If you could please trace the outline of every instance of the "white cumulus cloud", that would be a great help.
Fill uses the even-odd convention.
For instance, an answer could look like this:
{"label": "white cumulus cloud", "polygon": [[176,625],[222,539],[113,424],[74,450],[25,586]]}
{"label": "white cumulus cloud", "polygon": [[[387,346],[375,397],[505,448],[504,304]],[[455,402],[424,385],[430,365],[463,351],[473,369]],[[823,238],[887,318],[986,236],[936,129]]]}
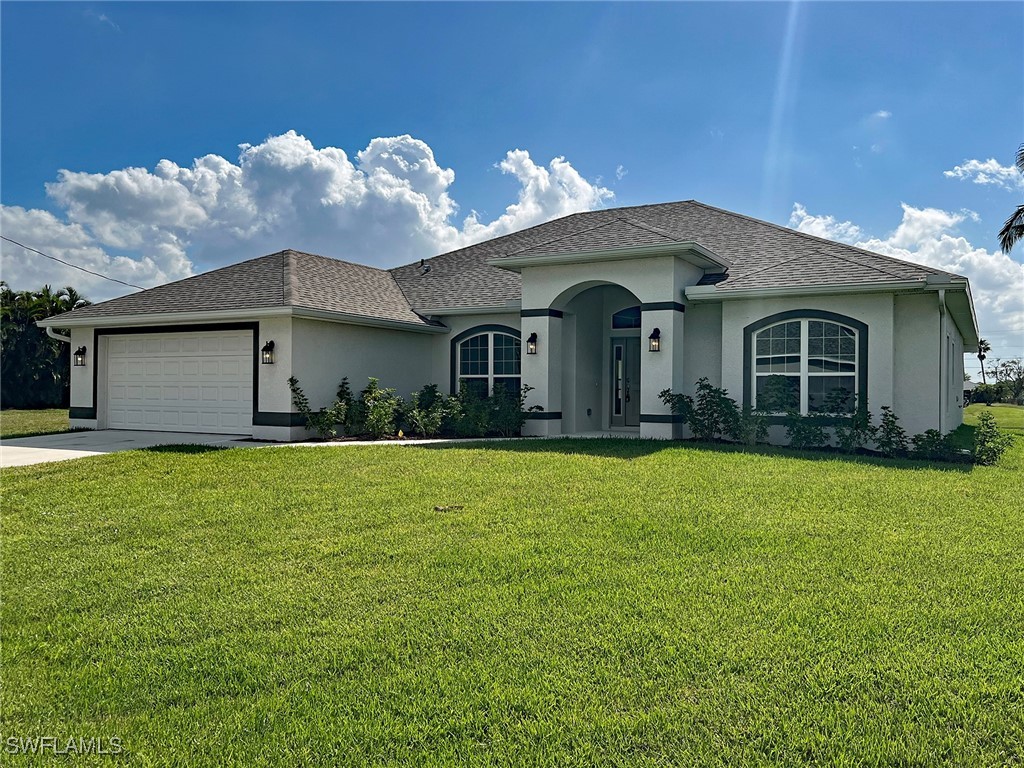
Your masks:
{"label": "white cumulus cloud", "polygon": [[975,159],[967,160],[951,169],[943,172],[945,177],[971,181],[976,184],[997,186],[1010,191],[1024,189],[1024,176],[1013,166],[1002,166],[994,157],[984,161]]}
{"label": "white cumulus cloud", "polygon": [[[563,156],[545,165],[535,163],[526,150],[511,150],[496,166],[519,184],[517,199],[493,220],[483,221],[474,210],[459,223],[458,206],[449,194],[456,172],[439,164],[430,146],[410,136],[375,138],[352,158],[339,147],[318,148],[294,130],[253,145],[242,144],[236,162],[214,154],[195,159],[188,167],[163,159],[153,168],[123,168],[102,174],[62,170],[46,190],[63,215],[11,206],[2,208],[4,235],[43,251],[116,278],[147,287],[288,247],[384,267],[401,264],[538,224],[553,218],[599,207],[613,196],[611,191],[584,178]],[[95,300],[121,294],[127,290],[35,256],[5,242],[0,252],[4,279],[16,288],[74,284]]]}
{"label": "white cumulus cloud", "polygon": [[796,203],[790,218],[790,226],[800,231],[849,243],[858,247],[969,277],[982,337],[995,332],[1024,333],[1024,264],[999,251],[990,251],[975,246],[957,232],[958,225],[969,219],[977,222],[977,214],[971,211],[950,212],[935,208],[918,208],[902,203],[902,219],[896,228],[883,237],[866,235],[861,228],[849,221],[838,221],[834,216],[809,214],[803,205]]}

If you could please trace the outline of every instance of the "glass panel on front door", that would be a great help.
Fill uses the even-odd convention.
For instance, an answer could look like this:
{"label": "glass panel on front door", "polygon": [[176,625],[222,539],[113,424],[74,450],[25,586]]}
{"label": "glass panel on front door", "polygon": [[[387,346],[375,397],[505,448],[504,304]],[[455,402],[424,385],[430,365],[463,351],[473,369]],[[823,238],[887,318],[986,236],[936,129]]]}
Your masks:
{"label": "glass panel on front door", "polygon": [[610,427],[630,427],[639,426],[640,406],[640,339],[635,337],[612,340],[612,396],[610,420]]}

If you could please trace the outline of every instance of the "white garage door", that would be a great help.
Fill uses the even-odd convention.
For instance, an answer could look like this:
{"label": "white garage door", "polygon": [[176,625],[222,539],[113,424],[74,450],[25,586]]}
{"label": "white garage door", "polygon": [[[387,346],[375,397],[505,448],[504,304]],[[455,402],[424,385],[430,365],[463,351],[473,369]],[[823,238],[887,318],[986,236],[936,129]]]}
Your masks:
{"label": "white garage door", "polygon": [[123,335],[107,336],[107,425],[113,429],[157,430],[251,435],[253,398],[253,346],[252,331],[232,331]]}

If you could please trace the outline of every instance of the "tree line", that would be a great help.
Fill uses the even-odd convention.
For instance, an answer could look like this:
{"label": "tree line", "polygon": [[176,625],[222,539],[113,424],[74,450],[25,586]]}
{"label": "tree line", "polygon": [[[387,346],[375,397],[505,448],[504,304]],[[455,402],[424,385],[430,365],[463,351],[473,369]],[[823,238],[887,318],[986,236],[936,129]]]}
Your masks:
{"label": "tree line", "polygon": [[[40,320],[72,310],[91,303],[71,286],[54,290],[48,285],[36,291],[12,291],[6,282],[0,281],[0,408],[31,408],[68,407],[70,399],[70,344],[49,337],[36,323]],[[66,335],[68,331],[56,331]]]}

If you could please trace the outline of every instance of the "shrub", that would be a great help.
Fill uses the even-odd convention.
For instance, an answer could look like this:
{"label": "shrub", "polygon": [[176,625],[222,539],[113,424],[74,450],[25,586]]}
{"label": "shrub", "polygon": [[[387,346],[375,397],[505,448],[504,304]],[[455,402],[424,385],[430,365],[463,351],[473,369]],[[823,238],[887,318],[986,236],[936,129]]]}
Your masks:
{"label": "shrub", "polygon": [[768,422],[765,414],[745,406],[739,413],[729,434],[731,438],[745,445],[752,446],[768,438]]}
{"label": "shrub", "polygon": [[887,457],[893,457],[905,455],[907,451],[907,436],[905,430],[898,424],[898,418],[889,406],[882,406],[882,412],[881,421],[874,438],[877,449]]}
{"label": "shrub", "polygon": [[454,401],[449,418],[449,430],[458,437],[482,437],[486,435],[490,427],[491,407],[487,399],[482,397],[467,386],[465,381],[461,381],[459,393],[451,399]]}
{"label": "shrub", "polygon": [[939,430],[931,429],[912,437],[911,442],[913,446],[912,453],[913,458],[933,460],[951,461],[958,458],[958,452],[951,438],[951,434],[943,435]]}
{"label": "shrub", "polygon": [[823,447],[828,441],[824,429],[815,417],[804,417],[791,410],[786,417],[786,432],[790,447],[798,449],[813,449]]}
{"label": "shrub", "polygon": [[[525,401],[528,394],[533,388],[527,385],[520,387],[519,391],[508,390],[501,384],[495,384],[494,393],[491,399],[490,429],[505,437],[510,437],[519,435],[526,420]],[[534,406],[534,410],[540,410],[540,406]]]}
{"label": "shrub", "polygon": [[394,388],[380,388],[378,379],[370,377],[367,387],[361,392],[360,399],[365,419],[365,432],[373,438],[381,438],[394,435],[397,430],[396,421],[402,407],[402,399],[396,395]]}
{"label": "shrub", "polygon": [[413,433],[426,437],[436,437],[440,432],[444,421],[450,410],[449,402],[439,390],[436,384],[428,384],[418,392],[411,395],[409,407],[405,415]]}
{"label": "shrub", "polygon": [[668,406],[673,414],[682,415],[684,423],[688,423],[692,414],[694,402],[692,397],[684,394],[674,393],[669,389],[660,391],[658,397],[663,403]]}
{"label": "shrub", "polygon": [[981,412],[975,432],[974,446],[972,454],[975,463],[985,465],[993,465],[997,463],[1002,455],[1013,443],[1013,436],[998,429],[994,418],[991,413]]}
{"label": "shrub", "polygon": [[834,431],[838,448],[847,453],[853,453],[875,440],[877,429],[871,422],[872,418],[870,413],[865,409],[860,409],[847,420],[842,421],[834,427]]}
{"label": "shrub", "polygon": [[345,418],[343,422],[346,435],[357,435],[362,433],[365,421],[361,411],[361,405],[354,397],[347,377],[343,377],[338,388],[336,398],[338,402],[343,403],[346,407]]}
{"label": "shrub", "polygon": [[329,439],[337,436],[337,425],[345,421],[347,410],[346,404],[337,399],[330,408],[322,408],[317,411],[313,411],[308,400],[300,386],[298,380],[293,376],[288,379],[288,384],[292,394],[292,402],[301,415],[305,418],[307,428],[316,432],[321,439]]}
{"label": "shrub", "polygon": [[695,438],[702,441],[713,441],[718,436],[730,435],[738,432],[739,410],[735,401],[729,398],[726,390],[712,386],[706,376],[697,381],[693,404],[688,421],[691,430]]}

